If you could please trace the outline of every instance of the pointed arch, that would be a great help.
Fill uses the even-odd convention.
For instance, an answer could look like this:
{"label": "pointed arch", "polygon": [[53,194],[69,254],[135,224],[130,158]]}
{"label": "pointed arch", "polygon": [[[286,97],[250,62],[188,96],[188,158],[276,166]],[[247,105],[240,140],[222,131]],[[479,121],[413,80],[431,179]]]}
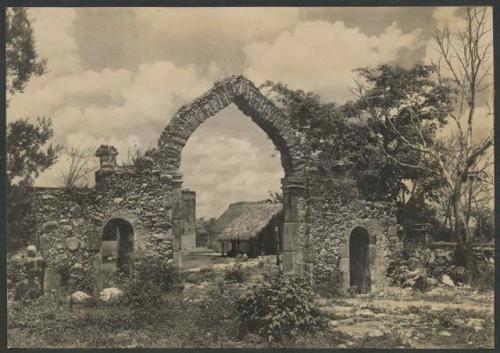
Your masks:
{"label": "pointed arch", "polygon": [[233,76],[215,84],[213,88],[187,105],[182,106],[173,117],[160,136],[154,156],[156,162],[163,170],[172,171],[178,171],[180,164],[182,151],[189,138],[204,121],[213,116],[233,102],[245,115],[250,117],[267,135],[272,141],[280,153],[282,166],[286,176],[293,175],[301,175],[304,168],[304,154],[299,151],[300,138],[287,124],[287,119],[283,112],[261,93],[251,81],[242,76]]}

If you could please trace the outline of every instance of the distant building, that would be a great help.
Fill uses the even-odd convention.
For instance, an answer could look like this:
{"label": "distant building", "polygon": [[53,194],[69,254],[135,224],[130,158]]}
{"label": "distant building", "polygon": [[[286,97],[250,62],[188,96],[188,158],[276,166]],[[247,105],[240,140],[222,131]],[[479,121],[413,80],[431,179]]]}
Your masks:
{"label": "distant building", "polygon": [[216,220],[214,217],[207,219],[201,217],[196,220],[196,247],[206,247],[217,251],[221,251],[220,243],[217,240],[217,234],[214,229]]}
{"label": "distant building", "polygon": [[282,205],[272,203],[268,201],[260,201],[258,202],[240,202],[231,204],[228,208],[215,222],[215,227],[221,247],[221,252],[230,256],[234,256],[238,254],[246,254],[251,257],[262,255],[278,254],[279,248],[279,242],[282,225]]}
{"label": "distant building", "polygon": [[196,247],[209,247],[209,233],[205,227],[205,222],[204,218],[201,218],[196,221],[196,240],[195,238]]}

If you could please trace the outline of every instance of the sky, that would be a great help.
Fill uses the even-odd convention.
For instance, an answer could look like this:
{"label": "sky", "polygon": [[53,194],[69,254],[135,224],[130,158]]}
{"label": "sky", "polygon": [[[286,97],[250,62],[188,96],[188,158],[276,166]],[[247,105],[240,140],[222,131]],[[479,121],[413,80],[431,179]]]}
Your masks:
{"label": "sky", "polygon": [[[11,97],[7,113],[7,121],[29,117],[45,116],[52,118],[54,131],[53,142],[71,147],[96,149],[101,144],[114,145],[119,151],[118,159],[125,162],[135,146],[143,149],[155,145],[159,136],[177,110],[209,89],[215,81],[234,74],[242,74],[258,85],[267,80],[282,82],[293,88],[315,92],[326,102],[342,103],[352,98],[349,89],[353,84],[353,70],[360,67],[372,67],[382,63],[393,63],[408,67],[419,61],[429,62],[437,57],[431,34],[435,28],[445,25],[455,28],[463,25],[462,8],[451,7],[333,8],[265,8],[29,8],[38,53],[48,61],[48,73],[30,80],[24,92]],[[185,187],[197,191],[197,216],[207,217],[220,215],[230,203],[245,200],[252,201],[268,198],[268,191],[279,191],[283,172],[278,153],[264,132],[234,106],[230,105],[200,126],[190,138],[182,154],[181,168]],[[35,181],[37,186],[60,186],[60,173],[69,163],[64,157]],[[493,128],[492,116],[478,120],[478,133],[485,134]],[[485,102],[480,102],[479,113],[487,117]],[[88,184],[93,185],[93,173],[89,173]],[[483,100],[492,99],[490,91]]]}

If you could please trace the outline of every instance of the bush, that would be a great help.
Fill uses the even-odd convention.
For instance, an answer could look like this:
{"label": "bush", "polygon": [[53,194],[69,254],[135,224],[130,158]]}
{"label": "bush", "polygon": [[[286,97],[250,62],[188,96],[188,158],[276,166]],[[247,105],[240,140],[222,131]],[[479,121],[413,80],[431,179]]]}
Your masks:
{"label": "bush", "polygon": [[179,269],[168,262],[168,261],[156,256],[149,256],[141,259],[135,266],[134,271],[130,280],[125,286],[125,293],[123,301],[126,305],[139,306],[150,306],[160,304],[162,293],[174,290],[176,286],[181,280],[181,275]]}
{"label": "bush", "polygon": [[238,262],[232,266],[228,268],[224,271],[224,280],[228,282],[229,283],[240,283],[244,282],[244,275],[241,266],[242,265]]}
{"label": "bush", "polygon": [[207,293],[198,304],[199,313],[196,321],[201,330],[209,329],[213,338],[218,339],[235,338],[238,334],[238,314],[236,305],[237,301],[237,292],[229,287],[226,281],[218,281],[210,284]]}
{"label": "bush", "polygon": [[488,262],[484,265],[479,268],[479,265],[476,270],[476,274],[472,280],[471,286],[479,291],[483,291],[492,290],[495,288],[495,273],[494,264]]}
{"label": "bush", "polygon": [[309,283],[299,277],[284,275],[280,273],[276,275],[266,275],[263,282],[248,289],[237,302],[242,331],[257,333],[268,338],[268,340],[278,340],[286,337],[295,338],[301,333],[313,333],[323,327],[325,323],[314,303],[315,295]]}

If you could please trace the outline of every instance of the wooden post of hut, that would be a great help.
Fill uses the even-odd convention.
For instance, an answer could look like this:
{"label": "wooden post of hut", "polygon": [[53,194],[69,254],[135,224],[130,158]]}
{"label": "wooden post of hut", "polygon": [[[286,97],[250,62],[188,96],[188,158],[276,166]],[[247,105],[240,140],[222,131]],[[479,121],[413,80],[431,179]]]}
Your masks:
{"label": "wooden post of hut", "polygon": [[224,257],[224,241],[221,241],[221,245],[222,257]]}

